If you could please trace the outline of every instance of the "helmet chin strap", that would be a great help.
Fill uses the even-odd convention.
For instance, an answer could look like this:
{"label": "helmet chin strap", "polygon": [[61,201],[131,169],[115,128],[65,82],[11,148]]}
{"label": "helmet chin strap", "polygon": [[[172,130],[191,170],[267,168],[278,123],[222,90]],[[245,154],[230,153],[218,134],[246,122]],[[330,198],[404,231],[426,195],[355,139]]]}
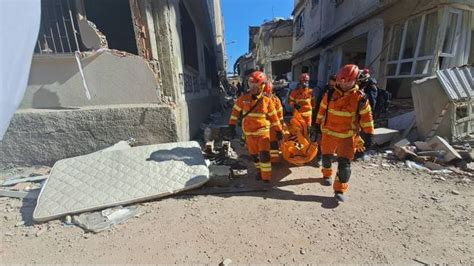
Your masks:
{"label": "helmet chin strap", "polygon": [[263,84],[260,88],[258,93],[254,94],[252,94],[252,98],[255,99],[260,99],[258,98],[262,97],[264,86]]}

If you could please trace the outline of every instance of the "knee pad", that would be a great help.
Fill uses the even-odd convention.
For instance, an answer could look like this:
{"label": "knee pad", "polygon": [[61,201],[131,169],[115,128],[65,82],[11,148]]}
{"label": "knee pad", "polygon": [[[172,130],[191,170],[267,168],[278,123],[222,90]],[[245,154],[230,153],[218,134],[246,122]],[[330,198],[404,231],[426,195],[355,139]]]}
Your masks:
{"label": "knee pad", "polygon": [[338,164],[338,173],[337,175],[341,183],[346,183],[349,181],[351,174],[351,168],[350,164],[351,164],[349,159],[341,157],[339,157],[337,158]]}
{"label": "knee pad", "polygon": [[322,155],[322,166],[325,168],[331,168],[332,162],[332,155]]}
{"label": "knee pad", "polygon": [[256,164],[257,163],[261,160],[259,160],[259,156],[257,155],[252,155],[253,160]]}
{"label": "knee pad", "polygon": [[273,140],[270,144],[271,149],[274,150],[279,150],[279,147],[278,142],[274,141]]}
{"label": "knee pad", "polygon": [[261,151],[259,154],[260,157],[260,161],[264,163],[269,162],[270,162],[271,158],[270,153],[269,151]]}

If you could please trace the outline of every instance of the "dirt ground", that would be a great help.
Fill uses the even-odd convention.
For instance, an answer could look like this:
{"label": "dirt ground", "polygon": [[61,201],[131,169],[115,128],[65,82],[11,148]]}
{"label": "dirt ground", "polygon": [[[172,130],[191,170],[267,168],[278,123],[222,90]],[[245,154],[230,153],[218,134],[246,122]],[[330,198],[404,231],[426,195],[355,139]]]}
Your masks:
{"label": "dirt ground", "polygon": [[[86,233],[80,228],[66,225],[58,220],[34,226],[29,221],[35,203],[0,197],[1,263],[220,263],[225,259],[230,259],[234,263],[453,263],[474,264],[473,192],[471,178],[452,176],[433,176],[425,172],[409,170],[400,162],[392,162],[376,155],[370,162],[358,162],[354,163],[348,202],[338,205],[333,199],[332,189],[321,185],[320,171],[312,166],[290,167],[286,164],[276,167],[273,187],[267,191],[241,193],[202,195],[181,195],[142,204],[140,208],[141,215],[111,229],[97,234]],[[232,185],[251,189],[262,185],[248,177],[233,180]],[[22,220],[28,221],[25,225],[17,224]],[[202,189],[192,193],[206,193]]]}

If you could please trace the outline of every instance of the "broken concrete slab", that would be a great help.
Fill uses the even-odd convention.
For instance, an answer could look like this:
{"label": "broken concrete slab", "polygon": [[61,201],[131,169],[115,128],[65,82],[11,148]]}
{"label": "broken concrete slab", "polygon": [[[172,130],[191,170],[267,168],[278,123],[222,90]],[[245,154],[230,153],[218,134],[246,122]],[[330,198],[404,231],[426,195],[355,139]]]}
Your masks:
{"label": "broken concrete slab", "polygon": [[209,180],[206,184],[206,186],[227,187],[230,185],[230,180],[231,170],[229,166],[223,165],[213,165],[209,166],[210,179]]}
{"label": "broken concrete slab", "polygon": [[138,213],[138,206],[133,206],[125,208],[118,206],[120,207],[111,208],[96,212],[91,212],[85,213],[78,215],[72,216],[72,222],[82,228],[87,232],[92,232],[97,233],[109,228],[114,225],[119,224],[124,222],[128,219],[134,216]]}
{"label": "broken concrete slab", "polygon": [[421,141],[415,141],[414,143],[417,149],[417,150],[422,151],[426,151],[431,150],[431,148],[427,142]]}
{"label": "broken concrete slab", "polygon": [[24,191],[18,191],[4,190],[0,190],[0,197],[7,197],[25,199],[30,199],[32,200],[37,199],[39,194],[40,194],[40,190],[35,190],[26,192]]}
{"label": "broken concrete slab", "polygon": [[35,182],[42,181],[48,178],[48,176],[36,176],[34,177],[28,177],[22,178],[8,179],[3,181],[0,185],[1,186],[9,186],[14,185],[20,183],[31,182]]}
{"label": "broken concrete slab", "polygon": [[446,168],[439,164],[436,164],[438,163],[427,161],[424,165],[425,167],[431,170],[442,170]]}
{"label": "broken concrete slab", "polygon": [[92,106],[79,109],[55,110],[34,109],[20,110],[16,112],[7,132],[0,145],[0,165],[10,163],[21,165],[52,165],[57,161],[63,159],[91,153],[106,148],[132,136],[136,138],[138,142],[144,145],[158,143],[175,142],[178,138],[176,117],[172,108],[166,105],[142,104],[138,105]]}
{"label": "broken concrete slab", "polygon": [[458,150],[459,155],[460,153],[461,158],[467,162],[472,162],[474,159],[474,150],[468,151],[464,150],[460,151]]}
{"label": "broken concrete slab", "polygon": [[448,142],[444,139],[438,136],[436,136],[427,142],[432,150],[442,150],[446,151],[446,153],[444,157],[446,162],[449,162],[455,159],[462,159],[461,155],[455,150],[454,150]]}
{"label": "broken concrete slab", "polygon": [[388,119],[388,128],[396,130],[404,130],[410,127],[411,125],[415,120],[415,112],[413,111]]}
{"label": "broken concrete slab", "polygon": [[135,147],[128,149],[93,154],[62,160],[55,164],[47,181],[41,192],[38,202],[33,214],[34,221],[46,221],[70,214],[101,209],[109,207],[150,200],[170,195],[182,191],[196,188],[207,182],[209,178],[209,171],[204,161],[200,146],[197,142],[182,142]]}
{"label": "broken concrete slab", "polygon": [[374,134],[373,141],[375,144],[380,145],[391,142],[394,138],[395,139],[400,136],[400,135],[399,131],[387,128],[376,128]]}

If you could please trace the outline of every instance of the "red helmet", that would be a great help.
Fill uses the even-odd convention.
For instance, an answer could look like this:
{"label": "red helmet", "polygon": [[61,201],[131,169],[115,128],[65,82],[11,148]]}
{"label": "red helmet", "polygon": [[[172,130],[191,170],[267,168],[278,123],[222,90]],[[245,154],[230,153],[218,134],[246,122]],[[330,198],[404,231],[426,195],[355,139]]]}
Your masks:
{"label": "red helmet", "polygon": [[344,83],[355,82],[357,79],[359,75],[359,69],[357,65],[351,64],[347,64],[349,65],[345,65],[338,73],[336,77],[336,82],[341,84]]}
{"label": "red helmet", "polygon": [[273,85],[271,81],[267,81],[265,85],[264,92],[268,94],[271,94],[273,91]]}
{"label": "red helmet", "polygon": [[250,76],[248,81],[249,85],[250,83],[260,85],[264,84],[267,80],[267,79],[266,75],[263,72],[259,71],[254,71]]}
{"label": "red helmet", "polygon": [[353,64],[348,64],[343,67],[338,73],[336,77],[336,86],[344,91],[350,90],[355,85],[360,72],[358,66]]}
{"label": "red helmet", "polygon": [[309,81],[310,79],[310,78],[309,74],[305,73],[304,73],[300,75],[299,80],[301,83],[304,83]]}

